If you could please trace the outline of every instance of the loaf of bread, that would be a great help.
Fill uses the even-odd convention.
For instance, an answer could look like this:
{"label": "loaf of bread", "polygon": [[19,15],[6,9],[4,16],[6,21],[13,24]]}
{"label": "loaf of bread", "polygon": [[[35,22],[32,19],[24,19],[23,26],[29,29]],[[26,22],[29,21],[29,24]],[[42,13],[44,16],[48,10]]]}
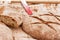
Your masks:
{"label": "loaf of bread", "polygon": [[13,40],[12,31],[12,30],[7,27],[4,23],[0,22],[0,40]]}
{"label": "loaf of bread", "polygon": [[18,27],[20,28],[14,29],[12,29],[13,35],[13,39],[16,40],[38,40],[33,38],[32,37],[23,31],[22,28]]}
{"label": "loaf of bread", "polygon": [[[23,18],[22,16],[23,20],[23,30],[27,33],[31,35],[32,37],[42,40],[60,40],[60,11],[59,13],[60,9],[60,4],[39,4],[37,5],[31,5],[30,8],[32,9],[33,13],[32,15],[28,15],[25,11],[25,13],[23,13]],[[35,11],[35,12],[34,13],[34,11]]]}
{"label": "loaf of bread", "polygon": [[[16,28],[20,26],[22,22],[21,16],[22,16],[20,13],[20,7],[16,4],[10,4],[8,5],[3,7],[4,9],[2,13],[0,15],[0,21],[11,27],[12,27]],[[2,8],[1,7],[1,9],[2,9]]]}

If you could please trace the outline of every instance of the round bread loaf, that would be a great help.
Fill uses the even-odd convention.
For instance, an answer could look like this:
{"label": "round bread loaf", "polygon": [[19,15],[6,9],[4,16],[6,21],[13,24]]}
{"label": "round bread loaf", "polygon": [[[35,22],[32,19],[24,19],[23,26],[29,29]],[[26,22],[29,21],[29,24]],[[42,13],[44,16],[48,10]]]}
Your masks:
{"label": "round bread loaf", "polygon": [[12,31],[4,24],[0,22],[0,40],[13,40],[12,33]]}
{"label": "round bread loaf", "polygon": [[[41,40],[60,40],[60,11],[59,13],[60,9],[60,4],[56,5],[57,4],[40,4],[38,5],[32,5],[29,7],[33,10],[33,14],[31,15],[26,14],[28,13],[23,13],[23,30],[29,34],[33,37],[34,37]],[[34,13],[34,11],[35,11],[35,12]]]}

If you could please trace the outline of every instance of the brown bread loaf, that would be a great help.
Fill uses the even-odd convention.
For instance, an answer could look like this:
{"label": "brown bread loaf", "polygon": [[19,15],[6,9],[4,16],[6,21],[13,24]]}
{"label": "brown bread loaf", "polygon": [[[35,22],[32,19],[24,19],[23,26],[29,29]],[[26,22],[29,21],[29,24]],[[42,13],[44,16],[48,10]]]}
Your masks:
{"label": "brown bread loaf", "polygon": [[[60,4],[40,4],[38,5],[32,5],[29,7],[33,10],[33,14],[31,15],[29,15],[26,13],[23,14],[23,30],[29,34],[33,37],[34,37],[41,40],[60,40],[60,11],[59,13],[60,9]],[[34,11],[35,11],[35,12],[34,13]]]}

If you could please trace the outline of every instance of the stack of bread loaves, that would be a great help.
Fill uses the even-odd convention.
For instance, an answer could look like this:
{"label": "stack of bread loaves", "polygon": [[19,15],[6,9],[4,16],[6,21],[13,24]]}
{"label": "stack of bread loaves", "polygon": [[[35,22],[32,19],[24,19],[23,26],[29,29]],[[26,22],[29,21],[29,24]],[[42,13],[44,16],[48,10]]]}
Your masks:
{"label": "stack of bread loaves", "polygon": [[21,4],[19,3],[11,3],[5,6],[5,5],[0,6],[0,40],[60,40],[60,4],[33,4],[35,5],[31,4],[33,5],[30,4],[29,6],[31,9],[33,13],[31,14],[33,15],[28,15],[25,11]]}

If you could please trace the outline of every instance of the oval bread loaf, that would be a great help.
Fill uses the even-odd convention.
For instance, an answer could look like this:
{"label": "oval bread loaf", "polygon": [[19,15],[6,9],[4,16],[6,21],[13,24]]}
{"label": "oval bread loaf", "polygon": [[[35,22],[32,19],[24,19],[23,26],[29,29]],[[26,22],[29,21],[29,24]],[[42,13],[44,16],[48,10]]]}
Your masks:
{"label": "oval bread loaf", "polygon": [[[40,4],[38,5],[34,5],[30,6],[33,11],[33,15],[29,15],[26,13],[23,14],[23,30],[29,34],[33,37],[34,37],[41,40],[60,40],[60,11],[59,13],[60,8],[60,4],[55,5],[57,4]],[[36,10],[37,10],[37,11],[36,12]],[[34,11],[35,11],[35,12],[34,13]]]}

